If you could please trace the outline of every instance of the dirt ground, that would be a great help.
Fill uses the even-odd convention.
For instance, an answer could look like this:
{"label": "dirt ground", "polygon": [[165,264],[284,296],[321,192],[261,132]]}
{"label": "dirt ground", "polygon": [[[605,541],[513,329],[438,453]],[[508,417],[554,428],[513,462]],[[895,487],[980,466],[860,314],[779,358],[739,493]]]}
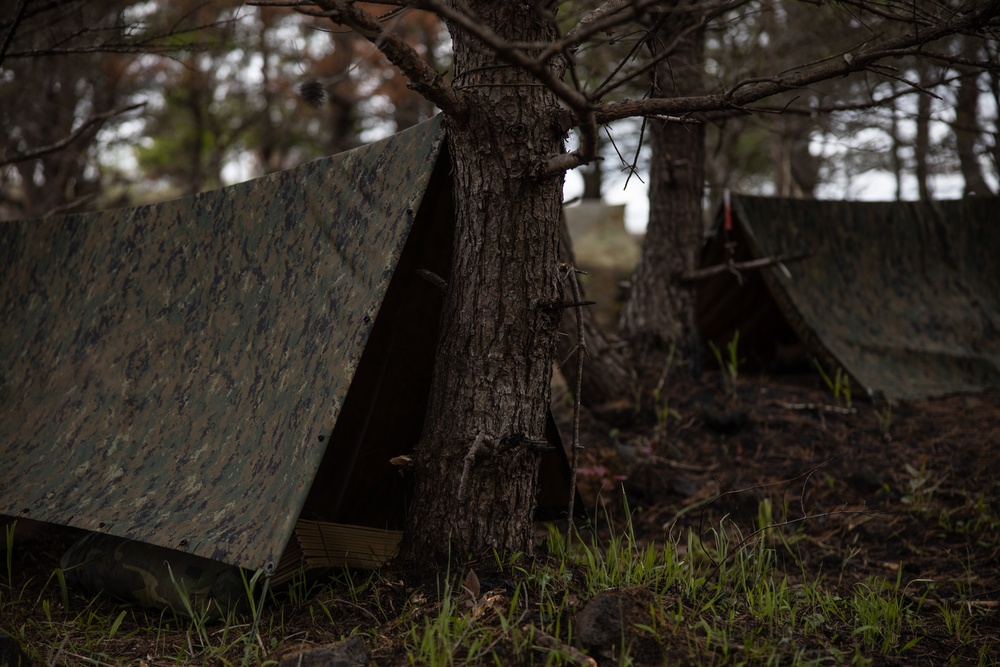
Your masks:
{"label": "dirt ground", "polygon": [[[926,608],[963,603],[976,618],[975,633],[1000,638],[1000,390],[887,406],[856,399],[850,407],[834,398],[815,375],[763,377],[741,376],[729,392],[716,374],[706,373],[700,381],[672,385],[666,393],[657,418],[619,429],[582,412],[579,490],[601,534],[624,525],[623,497],[627,497],[637,538],[660,541],[685,534],[689,527],[702,536],[722,522],[733,522],[744,535],[752,535],[769,503],[768,522],[796,530],[801,560],[782,568],[790,577],[826,575],[845,591],[873,576],[899,581],[904,595]],[[353,627],[368,627],[371,657],[378,664],[408,664],[399,618],[378,619],[380,607],[361,598],[343,604],[329,622],[314,614],[311,602],[283,612],[278,650],[288,637],[309,636],[313,642],[336,641]],[[158,622],[129,616],[114,641],[101,643],[99,664],[185,664],[184,655],[192,655],[190,664],[235,664],[228,660],[203,660],[189,652],[190,634],[179,625],[174,636],[144,631]],[[32,580],[22,595],[28,601],[59,597],[51,574],[73,533],[20,542],[11,562],[19,581]],[[901,657],[878,657],[874,664],[975,664],[978,656],[948,636],[931,634]],[[65,647],[44,645],[47,620],[0,619],[9,633],[23,627],[36,656],[60,655],[51,664],[75,664]],[[399,580],[384,577],[381,604],[399,611],[412,603],[414,592]],[[566,441],[572,434],[571,401],[557,390],[553,408]],[[38,617],[37,603],[8,608]],[[104,602],[97,609],[112,620],[119,611]],[[73,622],[75,613],[55,611]],[[80,598],[70,608],[89,604]]]}
{"label": "dirt ground", "polygon": [[[904,591],[914,602],[923,598],[925,607],[966,601],[978,614],[984,636],[1000,637],[1000,391],[956,395],[889,406],[855,398],[850,407],[835,398],[816,374],[738,378],[734,391],[725,391],[718,374],[706,374],[702,380],[668,388],[657,424],[617,430],[583,413],[581,428],[582,453],[579,487],[589,506],[621,523],[622,494],[627,497],[636,531],[642,538],[659,540],[690,528],[701,535],[721,521],[734,522],[746,536],[756,529],[762,501],[769,500],[774,523],[791,522],[812,547],[800,550],[804,572],[838,578],[843,589],[874,575],[893,581],[898,574]],[[904,664],[975,664],[974,656],[963,656],[943,638],[931,636],[908,655]],[[570,412],[558,411],[563,435],[572,433]],[[793,578],[797,566],[785,570]]]}

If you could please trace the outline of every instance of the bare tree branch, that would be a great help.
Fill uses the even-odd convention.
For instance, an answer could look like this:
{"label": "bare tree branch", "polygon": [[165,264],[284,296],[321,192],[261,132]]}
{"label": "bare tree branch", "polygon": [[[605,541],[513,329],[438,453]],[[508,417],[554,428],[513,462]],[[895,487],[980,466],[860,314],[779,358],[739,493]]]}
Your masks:
{"label": "bare tree branch", "polygon": [[[564,37],[549,43],[528,44],[507,40],[491,30],[458,0],[390,0],[389,5],[414,7],[431,12],[475,36],[504,61],[527,72],[554,93],[571,110],[582,133],[579,150],[550,158],[542,169],[547,174],[584,164],[595,158],[597,125],[628,117],[643,116],[671,117],[682,120],[685,113],[712,111],[725,113],[775,110],[747,105],[779,93],[804,88],[821,81],[866,70],[885,77],[899,79],[898,75],[877,64],[879,60],[892,56],[917,55],[957,62],[960,58],[923,51],[927,44],[952,34],[980,31],[995,24],[1000,13],[1000,0],[969,4],[966,11],[957,11],[940,4],[919,8],[892,0],[847,0],[843,3],[864,26],[862,14],[908,24],[912,29],[905,34],[874,41],[875,30],[869,27],[869,39],[848,52],[772,76],[746,79],[718,94],[665,98],[652,98],[600,104],[597,100],[627,82],[648,73],[671,54],[671,44],[658,51],[654,57],[618,77],[614,74],[591,95],[584,92],[574,77],[572,85],[562,79],[574,50],[591,36],[653,14],[700,12],[699,27],[751,0],[719,0],[711,2],[679,3],[674,0],[609,0],[585,15]],[[314,16],[325,16],[354,30],[370,40],[411,79],[411,86],[451,115],[461,117],[462,98],[396,34],[379,23],[379,19],[348,0],[252,0],[252,5],[292,7]],[[306,9],[311,5],[321,10]]]}
{"label": "bare tree branch", "polygon": [[551,57],[555,54],[570,51],[597,33],[610,30],[640,18],[647,13],[664,13],[677,14],[681,12],[694,12],[716,16],[737,8],[753,0],[720,0],[716,2],[701,2],[678,7],[676,0],[633,0],[622,3],[617,0],[611,0],[586,15],[561,39],[546,46],[546,50],[538,58],[543,60]]}
{"label": "bare tree branch", "polygon": [[464,116],[464,104],[453,88],[411,47],[395,32],[384,27],[375,16],[363,10],[350,0],[318,0],[314,2],[289,3],[282,0],[252,0],[248,4],[259,6],[289,6],[314,4],[323,10],[321,14],[336,22],[347,26],[377,46],[387,58],[409,78],[411,87],[451,116],[460,118]]}
{"label": "bare tree branch", "polygon": [[[235,23],[238,19],[233,18],[194,27],[155,33],[136,40],[114,41],[110,40],[101,43],[83,46],[61,46],[85,35],[99,34],[101,32],[118,31],[124,28],[121,24],[98,29],[84,28],[64,37],[55,44],[45,47],[8,53],[6,57],[22,59],[44,56],[57,56],[94,53],[164,54],[177,52],[180,48],[175,44],[161,44],[157,42],[191,34],[200,33],[210,29],[222,27]],[[185,42],[184,50],[200,50],[212,48],[218,44],[211,42]]]}
{"label": "bare tree branch", "polygon": [[926,44],[950,35],[975,31],[997,19],[1000,14],[1000,0],[977,5],[975,10],[944,23],[937,23],[934,27],[889,38],[870,46],[861,46],[848,57],[818,63],[775,76],[750,79],[738,83],[722,94],[667,98],[656,98],[600,104],[595,108],[595,117],[600,124],[629,117],[657,114],[680,114],[702,111],[733,109],[745,109],[746,105],[782,92],[804,88],[821,81],[869,69],[880,60],[889,57],[912,55],[928,56],[922,49]]}
{"label": "bare tree branch", "polygon": [[670,44],[665,47],[651,59],[614,81],[609,80],[605,82],[592,94],[595,99],[600,99],[609,92],[644,74],[648,73],[654,70],[658,64],[669,58],[675,51],[679,43],[693,32],[702,28],[711,20],[717,17],[719,12],[706,12],[698,21],[677,32]]}
{"label": "bare tree branch", "polygon": [[92,116],[82,123],[78,128],[62,139],[46,146],[34,149],[24,153],[19,153],[12,157],[0,159],[0,167],[39,158],[51,153],[61,150],[77,139],[95,125],[100,125],[112,117],[143,107],[147,103],[144,102],[114,109]]}
{"label": "bare tree branch", "polygon": [[504,39],[488,28],[470,12],[456,10],[438,0],[416,0],[415,6],[432,11],[443,18],[456,24],[475,36],[504,60],[525,70],[545,85],[577,113],[585,113],[591,103],[584,94],[568,85],[558,78],[545,63],[531,56],[519,47]]}
{"label": "bare tree branch", "polygon": [[542,174],[552,174],[594,161],[597,149],[597,123],[593,117],[591,101],[586,95],[562,81],[545,61],[534,57],[501,37],[477,20],[471,12],[458,10],[437,0],[416,0],[416,6],[433,11],[443,18],[461,27],[479,39],[502,59],[526,71],[537,79],[573,110],[581,129],[580,146],[577,151],[552,156],[542,167]]}
{"label": "bare tree branch", "polygon": [[[609,17],[613,17],[620,12],[626,9],[632,9],[635,13],[637,4],[631,0],[607,0],[604,4],[593,10],[583,17],[576,26],[567,33],[563,41],[568,44],[572,44],[580,36],[586,37],[585,32],[594,24]],[[602,28],[598,27],[598,31]]]}
{"label": "bare tree branch", "polygon": [[18,4],[15,10],[13,19],[11,20],[8,28],[0,45],[0,63],[2,63],[15,33],[25,13],[27,5],[27,0],[18,0]]}

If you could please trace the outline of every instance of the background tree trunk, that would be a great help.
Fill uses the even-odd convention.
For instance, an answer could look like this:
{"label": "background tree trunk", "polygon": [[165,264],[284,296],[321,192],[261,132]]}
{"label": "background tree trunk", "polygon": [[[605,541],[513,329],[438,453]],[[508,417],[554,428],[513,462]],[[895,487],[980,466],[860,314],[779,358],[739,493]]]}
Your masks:
{"label": "background tree trunk", "polygon": [[[905,166],[902,151],[904,145],[904,141],[900,132],[898,101],[894,101],[891,110],[891,122],[889,132],[892,145],[892,168],[895,179],[895,201],[903,201],[903,182]],[[894,83],[892,88],[894,95],[898,90],[898,86]]]}
{"label": "background tree trunk", "polygon": [[[994,175],[1000,176],[1000,122],[994,124],[993,130],[991,134],[992,146],[990,153],[992,160]],[[1000,73],[990,71],[988,75],[990,96],[996,108],[1000,109]]]}
{"label": "background tree trunk", "polygon": [[[614,424],[625,424],[633,420],[639,405],[638,389],[635,375],[628,357],[624,342],[614,336],[606,335],[597,324],[589,306],[578,309],[582,322],[586,353],[580,387],[580,401],[597,417]],[[578,312],[576,308],[567,308],[563,314],[556,345],[556,359],[560,366],[560,372],[575,395],[578,383],[576,353],[579,337]],[[572,267],[576,266],[572,245],[565,217],[561,215],[560,228],[560,254],[562,263]],[[582,299],[587,298],[581,285],[580,291]]]}
{"label": "background tree trunk", "polygon": [[[627,341],[643,392],[648,392],[657,386],[672,354],[672,368],[687,374],[697,373],[701,367],[701,349],[696,320],[694,287],[680,283],[679,274],[695,268],[703,238],[704,130],[703,125],[651,120],[650,211],[642,255],[632,278],[630,296],[622,314],[619,334]],[[656,68],[656,95],[695,94],[702,89],[702,73],[704,69],[704,29],[698,28],[681,37],[674,53]],[[655,41],[660,47],[671,44],[687,25],[681,19],[668,21],[658,32]]]}
{"label": "background tree trunk", "polygon": [[[467,105],[468,118],[449,120],[449,147],[453,163],[456,222],[454,258],[446,295],[425,430],[414,452],[415,492],[402,555],[413,563],[483,555],[493,548],[503,552],[532,550],[539,453],[532,440],[543,441],[549,401],[555,330],[561,316],[558,264],[562,176],[540,176],[544,160],[563,151],[564,134],[557,121],[560,109],[552,95],[528,74],[507,65],[458,27],[449,25],[454,41],[456,87]],[[470,2],[470,9],[497,33],[512,40],[546,42],[555,35],[550,19],[509,0]]]}
{"label": "background tree trunk", "polygon": [[915,164],[914,171],[917,182],[919,199],[923,201],[931,200],[931,195],[929,183],[930,167],[930,115],[932,110],[931,97],[925,93],[918,93],[917,98],[917,115],[915,120],[914,157]]}
{"label": "background tree trunk", "polygon": [[[981,73],[973,67],[958,67],[961,76],[956,95],[955,118],[953,125],[957,153],[964,182],[963,196],[977,195],[988,196],[994,194],[984,176],[977,152],[977,143],[982,132],[979,120],[978,106],[980,93],[978,83]],[[964,37],[961,42],[965,56],[971,59],[979,57],[978,49],[973,41]]]}
{"label": "background tree trunk", "polygon": [[820,160],[810,153],[809,148],[812,130],[817,126],[811,116],[795,114],[777,115],[772,121],[771,130],[771,148],[774,170],[775,189],[778,197],[795,198],[812,198],[819,181]]}
{"label": "background tree trunk", "polygon": [[[583,182],[583,191],[580,198],[585,201],[600,201],[602,198],[602,188],[604,177],[603,169],[601,160],[596,160],[586,167],[582,167],[578,170]],[[602,142],[598,142],[597,154],[600,155],[600,147]]]}

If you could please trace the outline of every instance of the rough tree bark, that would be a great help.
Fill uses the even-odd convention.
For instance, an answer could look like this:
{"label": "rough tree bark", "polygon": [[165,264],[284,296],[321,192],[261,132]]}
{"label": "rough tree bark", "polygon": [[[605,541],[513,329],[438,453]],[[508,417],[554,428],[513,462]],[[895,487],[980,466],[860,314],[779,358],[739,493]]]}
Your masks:
{"label": "rough tree bark", "polygon": [[[449,148],[454,167],[456,227],[454,258],[446,294],[436,366],[424,432],[414,452],[415,492],[402,554],[410,562],[479,556],[494,548],[501,552],[531,551],[540,443],[544,442],[556,326],[562,314],[559,278],[559,222],[563,177],[541,174],[546,159],[563,151],[564,131],[559,121],[561,110],[554,96],[531,75],[508,65],[459,26],[448,25],[454,41],[455,87],[468,110],[466,118],[449,118]],[[537,5],[534,12],[511,0],[477,0],[468,4],[478,19],[509,40],[543,43],[554,37],[554,7]]]}
{"label": "rough tree bark", "polygon": [[[647,393],[658,385],[672,355],[672,368],[686,374],[697,373],[701,367],[701,351],[695,312],[695,287],[680,282],[679,275],[695,268],[703,237],[702,201],[704,185],[704,131],[702,125],[651,119],[650,212],[642,254],[632,279],[630,296],[622,314],[619,334],[627,341],[642,389]],[[702,91],[702,73],[704,69],[704,30],[678,20],[668,22],[657,32],[655,41],[661,48],[678,40],[672,55],[657,67],[655,95],[663,97]]]}

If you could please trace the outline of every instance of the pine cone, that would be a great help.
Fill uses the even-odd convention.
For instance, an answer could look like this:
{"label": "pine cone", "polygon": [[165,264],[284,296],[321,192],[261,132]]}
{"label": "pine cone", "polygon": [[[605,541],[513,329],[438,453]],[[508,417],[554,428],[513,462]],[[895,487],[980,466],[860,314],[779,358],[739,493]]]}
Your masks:
{"label": "pine cone", "polygon": [[326,100],[326,92],[322,83],[315,79],[310,79],[300,83],[298,87],[299,93],[307,103],[315,107],[319,107],[323,105]]}

